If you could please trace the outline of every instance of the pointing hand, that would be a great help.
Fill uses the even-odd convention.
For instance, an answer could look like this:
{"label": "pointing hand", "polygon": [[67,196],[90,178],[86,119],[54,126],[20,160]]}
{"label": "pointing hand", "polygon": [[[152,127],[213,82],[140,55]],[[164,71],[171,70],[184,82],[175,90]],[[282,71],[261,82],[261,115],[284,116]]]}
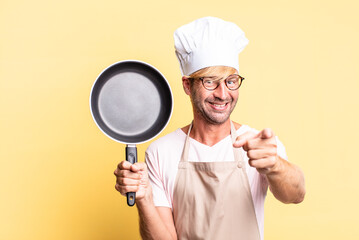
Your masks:
{"label": "pointing hand", "polygon": [[249,165],[257,169],[259,173],[265,174],[269,174],[276,171],[279,164],[279,160],[277,154],[277,147],[276,142],[275,135],[271,129],[266,128],[258,133],[251,132],[247,132],[237,137],[236,141],[233,144],[234,147],[238,148],[242,147],[247,153],[249,160]]}

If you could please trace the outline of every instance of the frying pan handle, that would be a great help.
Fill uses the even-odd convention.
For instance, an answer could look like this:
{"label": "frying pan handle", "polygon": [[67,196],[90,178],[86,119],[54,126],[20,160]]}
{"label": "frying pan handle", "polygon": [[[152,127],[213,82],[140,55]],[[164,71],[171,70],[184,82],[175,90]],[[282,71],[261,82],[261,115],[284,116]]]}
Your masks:
{"label": "frying pan handle", "polygon": [[[137,150],[136,145],[127,145],[126,148],[126,160],[133,164],[137,162]],[[129,192],[125,195],[127,195],[127,203],[129,206],[133,206],[135,203],[135,199],[136,193],[134,192]]]}

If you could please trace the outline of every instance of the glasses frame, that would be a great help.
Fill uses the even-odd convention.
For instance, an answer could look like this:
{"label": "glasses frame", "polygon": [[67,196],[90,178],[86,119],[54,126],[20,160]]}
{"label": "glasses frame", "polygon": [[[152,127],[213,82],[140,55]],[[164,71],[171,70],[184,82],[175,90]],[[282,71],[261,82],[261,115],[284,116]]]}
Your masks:
{"label": "glasses frame", "polygon": [[[214,89],[209,89],[205,87],[204,82],[204,78],[213,77],[213,76],[194,77],[187,78],[190,80],[201,80],[202,84],[202,85],[205,89],[209,91],[213,91],[218,88],[218,87],[222,81],[224,81],[227,88],[228,89],[232,91],[234,91],[238,89],[242,84],[243,80],[245,80],[246,79],[238,74],[232,74],[228,76],[223,80],[214,80],[219,83],[217,85]],[[239,76],[239,80],[240,82],[238,87],[234,89],[230,89],[227,84],[227,80],[230,76],[234,76],[233,75]]]}

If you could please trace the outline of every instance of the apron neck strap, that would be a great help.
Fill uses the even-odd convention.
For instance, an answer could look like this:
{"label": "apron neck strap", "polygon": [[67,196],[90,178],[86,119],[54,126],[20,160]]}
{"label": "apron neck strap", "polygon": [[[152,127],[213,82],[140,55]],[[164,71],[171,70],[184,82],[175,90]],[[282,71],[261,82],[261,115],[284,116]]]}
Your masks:
{"label": "apron neck strap", "polygon": [[181,158],[181,162],[188,162],[189,148],[189,137],[190,139],[189,135],[193,125],[193,120],[190,125],[186,136],[185,143],[182,154]]}
{"label": "apron neck strap", "polygon": [[[238,161],[239,166],[240,166],[245,169],[245,166],[242,154],[241,153],[239,148],[237,148],[233,147],[234,158],[237,163]],[[237,133],[234,125],[232,121],[231,122],[231,132],[232,144],[236,141],[237,135]]]}
{"label": "apron neck strap", "polygon": [[230,121],[231,127],[231,133],[232,143],[234,143],[237,137],[236,130],[232,121]]}

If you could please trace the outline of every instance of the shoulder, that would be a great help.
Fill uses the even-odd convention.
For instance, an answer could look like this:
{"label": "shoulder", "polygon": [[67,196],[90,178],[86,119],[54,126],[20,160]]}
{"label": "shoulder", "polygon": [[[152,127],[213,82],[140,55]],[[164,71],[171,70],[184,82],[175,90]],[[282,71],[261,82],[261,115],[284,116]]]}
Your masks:
{"label": "shoulder", "polygon": [[186,136],[183,131],[179,128],[174,131],[152,142],[147,149],[146,152],[150,153],[151,152],[156,152],[159,150],[164,149],[168,150],[172,148],[177,147],[182,144],[183,144],[184,141]]}
{"label": "shoulder", "polygon": [[249,125],[243,124],[238,123],[234,121],[232,121],[234,126],[236,130],[236,133],[239,135],[249,131],[256,133],[260,132],[258,130],[251,127]]}
{"label": "shoulder", "polygon": [[243,134],[247,132],[259,133],[259,130],[256,129],[249,126],[250,125],[242,124],[243,125],[235,123],[234,122],[234,127],[235,125],[237,135],[239,135]]}

